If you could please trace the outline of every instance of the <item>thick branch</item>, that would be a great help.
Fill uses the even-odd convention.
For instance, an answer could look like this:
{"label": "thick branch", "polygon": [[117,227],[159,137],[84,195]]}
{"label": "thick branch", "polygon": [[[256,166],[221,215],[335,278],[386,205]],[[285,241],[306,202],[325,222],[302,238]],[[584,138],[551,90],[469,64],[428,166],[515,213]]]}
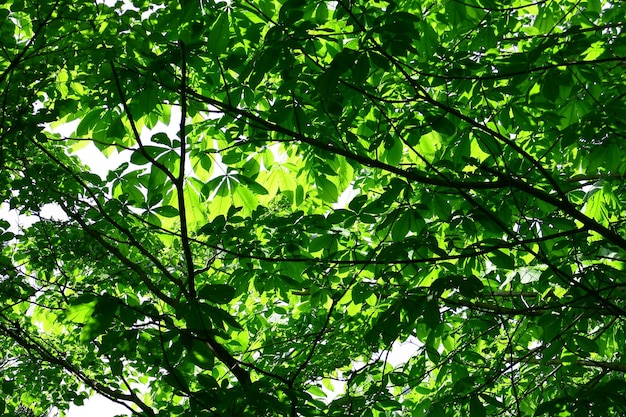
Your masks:
{"label": "thick branch", "polygon": [[117,71],[112,61],[110,61],[109,64],[111,68],[117,92],[120,97],[120,100],[130,124],[135,139],[139,147],[139,150],[144,157],[153,165],[163,172],[173,183],[177,183],[177,179],[167,167],[152,157],[146,150],[142,141],[133,116],[128,105],[125,93],[121,85]]}
{"label": "thick branch", "polygon": [[185,46],[183,41],[179,41],[181,57],[181,80],[180,87],[181,115],[179,132],[180,142],[179,171],[177,179],[175,183],[176,187],[181,231],[181,242],[187,270],[188,288],[189,298],[194,299],[196,294],[195,285],[195,274],[193,258],[190,246],[184,193],[185,179],[186,145],[186,134],[185,129],[186,125],[187,101],[187,89],[186,85],[187,79],[186,56]]}
{"label": "thick branch", "polygon": [[[626,240],[618,234],[577,210],[568,200],[559,199],[555,196],[502,172],[493,172],[494,177],[492,181],[477,182],[473,181],[461,181],[430,177],[420,173],[416,170],[405,170],[368,157],[356,154],[347,149],[336,146],[331,143],[323,142],[298,133],[266,120],[248,111],[231,106],[227,104],[190,90],[192,96],[201,101],[216,107],[227,113],[242,116],[257,124],[262,128],[284,134],[292,139],[335,154],[340,155],[369,167],[383,170],[400,176],[412,182],[452,188],[459,190],[509,188],[516,188],[529,194],[563,211],[582,223],[588,228],[598,233],[610,242],[626,251]],[[469,118],[452,109],[457,116],[467,121]],[[554,181],[550,176],[545,179]],[[491,135],[494,132],[488,131]]]}
{"label": "thick branch", "polygon": [[218,342],[212,336],[207,336],[204,341],[210,349],[214,352],[215,356],[227,366],[230,371],[243,386],[249,386],[251,383],[251,378],[249,372],[242,368],[239,361]]}

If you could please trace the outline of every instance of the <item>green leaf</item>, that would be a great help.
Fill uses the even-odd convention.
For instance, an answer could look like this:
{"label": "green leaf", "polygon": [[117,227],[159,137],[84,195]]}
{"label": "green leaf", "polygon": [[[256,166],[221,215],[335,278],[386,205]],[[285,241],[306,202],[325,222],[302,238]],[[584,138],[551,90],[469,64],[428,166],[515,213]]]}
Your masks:
{"label": "green leaf", "polygon": [[391,231],[392,240],[398,242],[402,241],[409,232],[411,224],[410,215],[412,214],[404,213],[402,215],[398,216],[397,220],[393,224]]}
{"label": "green leaf", "polygon": [[503,269],[510,270],[515,268],[515,262],[513,258],[509,255],[505,253],[501,250],[495,250],[488,255],[491,262],[497,267]]}
{"label": "green leaf", "polygon": [[157,207],[152,210],[157,214],[161,216],[170,218],[179,216],[179,212],[178,209],[172,206],[160,206],[162,207]]}
{"label": "green leaf", "polygon": [[164,145],[167,147],[171,147],[172,146],[172,142],[167,134],[163,132],[159,132],[159,133],[154,134],[151,139],[154,142],[159,144]]}
{"label": "green leaf", "polygon": [[316,386],[311,386],[307,388],[307,391],[316,396],[321,397],[326,397],[327,395],[322,389]]}
{"label": "green leaf", "polygon": [[236,290],[231,286],[224,284],[210,284],[202,287],[198,292],[198,296],[202,299],[219,304],[225,304],[229,302],[234,298]]}
{"label": "green leaf", "polygon": [[626,301],[626,186],[626,142],[624,74],[626,2],[591,0],[562,2],[432,1],[331,2],[298,0],[218,1],[181,0],[177,2],[64,0],[44,1],[7,0],[0,5],[0,121],[0,328],[1,408],[13,415],[20,403],[43,416],[51,404],[60,410],[84,401],[87,391],[129,392],[127,385],[141,388],[140,398],[126,397],[128,406],[146,415],[187,416],[308,416],[548,415],[625,416],[622,348],[626,343],[620,309]]}
{"label": "green leaf", "polygon": [[107,329],[111,326],[117,314],[118,304],[117,300],[107,297],[103,297],[98,299],[90,316],[84,323],[80,336],[80,342],[87,343],[91,341],[101,334],[105,333]]}
{"label": "green leaf", "polygon": [[455,125],[451,122],[445,116],[431,116],[426,118],[427,124],[431,126],[436,132],[446,135],[452,135],[456,133],[456,129]]}
{"label": "green leaf", "polygon": [[[236,204],[241,204],[242,207],[248,211],[250,211],[256,208],[258,204],[257,194],[250,190],[248,187],[239,185],[235,190],[234,196]],[[263,192],[264,190],[266,195],[268,191],[261,187]],[[259,190],[259,188],[256,189]]]}
{"label": "green leaf", "polygon": [[357,60],[352,70],[352,74],[353,80],[356,84],[360,84],[366,81],[369,75],[370,69],[370,63],[369,58],[366,54],[362,54]]}
{"label": "green leaf", "polygon": [[208,370],[212,370],[215,366],[215,356],[213,352],[209,346],[204,342],[198,341],[200,340],[193,339],[190,347],[188,350],[188,356],[191,361],[200,368]]}
{"label": "green leaf", "polygon": [[93,296],[89,295],[83,295],[72,302],[66,311],[66,316],[69,321],[76,323],[86,323],[90,319],[92,315],[95,310],[97,304],[97,300]]}
{"label": "green leaf", "polygon": [[218,56],[226,52],[229,44],[230,32],[229,13],[223,12],[219,14],[217,19],[211,29],[208,38],[207,47],[209,52],[214,56]]}
{"label": "green leaf", "polygon": [[476,396],[472,396],[471,398],[470,396],[470,416],[473,417],[484,417],[488,414],[486,414],[486,409],[481,400]]}
{"label": "green leaf", "polygon": [[167,150],[161,147],[151,146],[143,146],[135,150],[132,154],[130,159],[131,163],[138,165],[144,165],[149,163],[153,160],[155,160]]}
{"label": "green leaf", "polygon": [[472,298],[478,295],[483,290],[484,286],[483,282],[477,277],[473,275],[468,276],[464,276],[456,277],[456,283],[458,286],[460,292],[464,297]]}
{"label": "green leaf", "polygon": [[438,326],[441,321],[440,309],[436,299],[430,299],[423,303],[424,308],[423,317],[424,322],[428,327],[432,329]]}
{"label": "green leaf", "polygon": [[588,354],[594,352],[598,353],[599,347],[595,341],[587,337],[582,336],[574,335],[575,344],[581,351]]}
{"label": "green leaf", "polygon": [[203,334],[209,331],[212,327],[214,311],[205,303],[194,300],[189,302],[183,303],[177,306],[176,313],[177,318],[185,320],[188,329]]}
{"label": "green leaf", "polygon": [[107,136],[109,137],[116,138],[120,138],[120,139],[124,137],[126,133],[126,129],[122,122],[123,121],[119,118],[114,118],[110,126],[108,127],[107,132]]}
{"label": "green leaf", "polygon": [[292,24],[301,19],[304,15],[304,10],[306,2],[303,0],[287,0],[282,6],[280,10],[279,19],[284,25],[288,25]]}
{"label": "green leaf", "polygon": [[338,197],[338,190],[335,184],[331,181],[324,177],[321,176],[316,179],[316,184],[318,188],[319,193],[322,200],[329,203],[333,203],[337,201]]}
{"label": "green leaf", "polygon": [[588,0],[587,2],[587,6],[589,10],[593,12],[600,13],[602,12],[602,5],[600,0]]}
{"label": "green leaf", "polygon": [[400,162],[402,158],[403,152],[403,142],[396,138],[391,139],[392,144],[386,151],[386,162],[393,166],[397,166]]}
{"label": "green leaf", "polygon": [[183,374],[179,370],[175,369],[171,369],[167,374],[163,376],[163,381],[169,385],[177,390],[184,392],[189,392],[188,383]]}

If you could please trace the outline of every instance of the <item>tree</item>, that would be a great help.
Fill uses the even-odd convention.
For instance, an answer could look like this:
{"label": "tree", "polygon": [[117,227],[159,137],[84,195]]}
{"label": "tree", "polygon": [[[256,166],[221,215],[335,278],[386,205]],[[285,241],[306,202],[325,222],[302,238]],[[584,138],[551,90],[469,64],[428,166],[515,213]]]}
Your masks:
{"label": "tree", "polygon": [[[6,205],[33,222],[18,229],[1,219],[0,338],[3,355],[0,407],[7,414],[22,404],[38,415],[54,406],[63,411],[96,391],[143,416],[587,416],[626,415],[626,358],[625,189],[626,39],[623,35],[625,4],[605,1],[448,0],[438,1],[171,0],[105,3],[91,0],[7,0],[0,6],[1,38],[0,192]],[[83,146],[124,160],[101,177],[75,155]],[[394,352],[400,342],[413,343],[415,354],[398,359]],[[63,214],[45,215],[50,206]]]}

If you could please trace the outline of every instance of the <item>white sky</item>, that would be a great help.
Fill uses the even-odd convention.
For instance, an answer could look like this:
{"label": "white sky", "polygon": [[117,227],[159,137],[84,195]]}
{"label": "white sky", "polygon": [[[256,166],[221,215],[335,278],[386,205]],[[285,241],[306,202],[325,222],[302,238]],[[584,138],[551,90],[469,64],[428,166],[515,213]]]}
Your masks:
{"label": "white sky", "polygon": [[115,403],[100,395],[96,395],[86,400],[84,406],[72,406],[67,414],[67,417],[112,417],[118,415],[131,415],[127,408]]}

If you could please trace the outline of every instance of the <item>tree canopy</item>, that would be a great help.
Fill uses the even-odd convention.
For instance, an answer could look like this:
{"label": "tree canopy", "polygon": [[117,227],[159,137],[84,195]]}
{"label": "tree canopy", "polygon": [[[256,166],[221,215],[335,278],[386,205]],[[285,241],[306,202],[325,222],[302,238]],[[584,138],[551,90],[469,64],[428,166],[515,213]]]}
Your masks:
{"label": "tree canopy", "polygon": [[[0,192],[5,209],[0,225],[0,411],[12,416],[20,405],[39,415],[52,407],[62,411],[97,392],[125,406],[136,416],[473,416],[626,416],[626,272],[626,140],[626,3],[601,0],[285,0],[142,0],[107,2],[88,0],[5,0],[0,7]],[[109,159],[96,167],[80,154],[87,149]],[[29,220],[20,227],[9,222],[8,208]],[[397,353],[401,344],[412,346],[411,355]]]}

